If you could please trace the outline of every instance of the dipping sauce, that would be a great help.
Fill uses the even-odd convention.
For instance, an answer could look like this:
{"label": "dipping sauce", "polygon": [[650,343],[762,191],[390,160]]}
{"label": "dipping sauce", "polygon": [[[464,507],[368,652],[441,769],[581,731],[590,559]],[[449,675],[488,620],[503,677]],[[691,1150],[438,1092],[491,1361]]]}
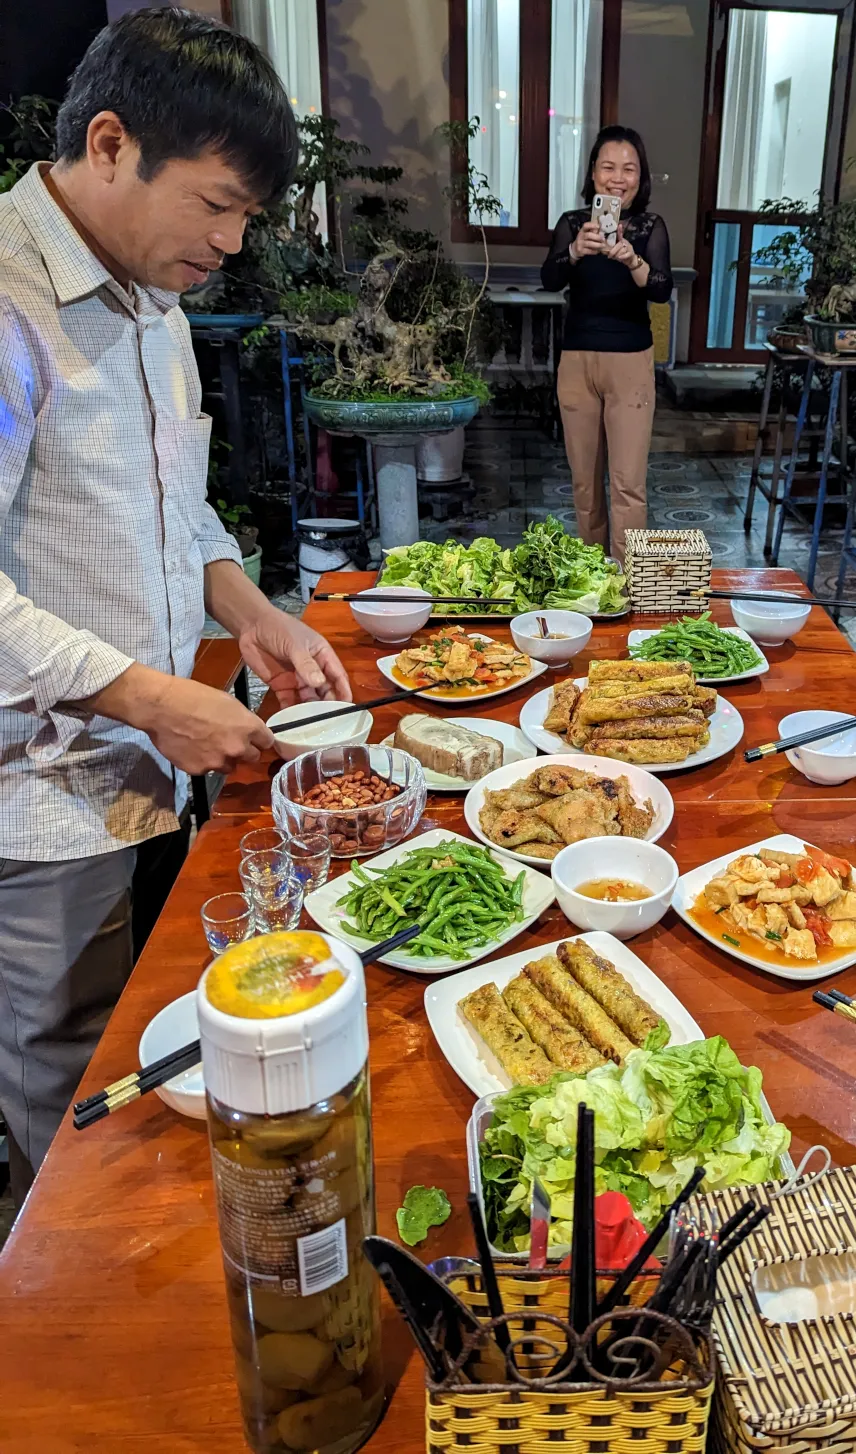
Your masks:
{"label": "dipping sauce", "polygon": [[652,896],[652,892],[642,885],[632,881],[608,878],[602,878],[588,881],[575,887],[575,892],[591,899],[612,903],[643,900]]}
{"label": "dipping sauce", "polygon": [[552,640],[564,640],[569,639],[567,633],[551,632],[543,639]]}

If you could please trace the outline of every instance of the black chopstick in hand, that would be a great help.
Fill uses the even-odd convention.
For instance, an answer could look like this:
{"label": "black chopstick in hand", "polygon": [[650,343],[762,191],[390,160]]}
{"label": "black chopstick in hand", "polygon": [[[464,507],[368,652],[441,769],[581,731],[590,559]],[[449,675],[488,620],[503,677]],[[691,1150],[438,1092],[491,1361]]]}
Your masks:
{"label": "black chopstick in hand", "polygon": [[856,727],[856,717],[846,717],[839,721],[754,748],[744,751],[745,762],[754,762],[786,750],[819,741]]}
{"label": "black chopstick in hand", "polygon": [[[82,1129],[130,1103],[149,1090],[157,1088],[198,1062],[201,1057],[200,1041],[196,1038],[161,1058],[75,1103],[73,1108],[75,1129]],[[389,938],[358,953],[364,966],[404,945],[422,931],[422,924],[410,924]],[[100,1109],[99,1115],[93,1113]]]}

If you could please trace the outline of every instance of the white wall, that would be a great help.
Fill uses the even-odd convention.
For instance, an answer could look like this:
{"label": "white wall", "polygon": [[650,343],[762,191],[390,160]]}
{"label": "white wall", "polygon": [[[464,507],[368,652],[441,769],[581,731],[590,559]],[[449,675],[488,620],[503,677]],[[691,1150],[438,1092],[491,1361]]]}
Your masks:
{"label": "white wall", "polygon": [[779,82],[791,82],[784,162],[782,195],[811,203],[820,184],[827,125],[827,110],[836,28],[836,16],[803,13],[773,12],[767,15],[767,35],[762,122],[759,141],[760,169],[757,189],[759,202],[766,197],[764,160],[769,146],[775,88]]}

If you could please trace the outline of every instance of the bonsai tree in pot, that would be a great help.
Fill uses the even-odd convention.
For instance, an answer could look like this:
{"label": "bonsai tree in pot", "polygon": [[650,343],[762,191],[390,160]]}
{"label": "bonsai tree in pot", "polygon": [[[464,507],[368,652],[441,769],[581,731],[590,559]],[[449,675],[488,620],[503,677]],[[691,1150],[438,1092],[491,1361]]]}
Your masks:
{"label": "bonsai tree in pot", "polygon": [[[856,352],[856,199],[834,202],[820,197],[815,207],[790,199],[765,202],[761,210],[768,215],[788,214],[796,221],[781,231],[771,244],[752,255],[754,262],[774,270],[796,291],[805,295],[804,324],[819,353]],[[806,280],[807,264],[811,272]]]}

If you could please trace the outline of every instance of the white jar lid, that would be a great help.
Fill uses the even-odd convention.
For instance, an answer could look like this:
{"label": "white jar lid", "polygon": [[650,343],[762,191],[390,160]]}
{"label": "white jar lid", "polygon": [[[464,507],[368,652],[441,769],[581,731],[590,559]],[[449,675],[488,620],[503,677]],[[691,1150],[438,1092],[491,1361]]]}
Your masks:
{"label": "white jar lid", "polygon": [[210,1003],[205,989],[209,966],[196,989],[204,1081],[208,1094],[231,1109],[254,1114],[279,1115],[308,1108],[335,1095],[353,1080],[367,1060],[368,1048],[365,983],[362,963],[354,948],[328,935],[321,935],[345,977],[344,984],[323,1002],[299,1013],[267,1019],[251,1019],[225,1014]]}

